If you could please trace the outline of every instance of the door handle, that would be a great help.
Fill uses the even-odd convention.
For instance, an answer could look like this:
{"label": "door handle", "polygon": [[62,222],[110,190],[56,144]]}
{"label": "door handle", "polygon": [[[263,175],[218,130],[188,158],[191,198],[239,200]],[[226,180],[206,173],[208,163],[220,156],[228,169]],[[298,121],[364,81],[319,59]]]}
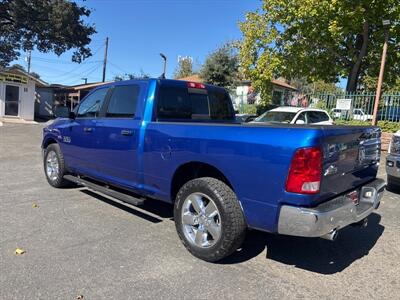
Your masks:
{"label": "door handle", "polygon": [[93,128],[88,127],[84,127],[84,132],[92,132],[93,130]]}
{"label": "door handle", "polygon": [[121,135],[128,136],[132,136],[133,134],[132,130],[121,130]]}

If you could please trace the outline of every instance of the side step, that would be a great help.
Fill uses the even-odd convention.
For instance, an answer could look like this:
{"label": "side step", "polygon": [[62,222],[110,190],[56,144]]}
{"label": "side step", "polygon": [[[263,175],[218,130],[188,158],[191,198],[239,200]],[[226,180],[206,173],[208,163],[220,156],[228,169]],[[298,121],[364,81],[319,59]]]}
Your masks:
{"label": "side step", "polygon": [[65,179],[86,187],[90,189],[112,197],[124,202],[137,206],[141,205],[144,203],[145,199],[140,199],[120,192],[112,189],[108,187],[97,184],[75,176],[69,175],[65,175],[64,177]]}

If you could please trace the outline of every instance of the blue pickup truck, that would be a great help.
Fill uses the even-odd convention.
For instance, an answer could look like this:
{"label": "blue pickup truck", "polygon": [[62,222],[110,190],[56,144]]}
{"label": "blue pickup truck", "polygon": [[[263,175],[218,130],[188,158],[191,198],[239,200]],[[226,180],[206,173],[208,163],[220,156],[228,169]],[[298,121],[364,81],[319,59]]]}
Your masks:
{"label": "blue pickup truck", "polygon": [[173,204],[174,218],[178,235],[187,249],[195,256],[207,261],[217,261],[231,254],[241,245],[247,229],[255,229],[280,234],[307,237],[320,237],[331,240],[336,238],[339,229],[351,224],[365,226],[367,218],[379,205],[385,185],[384,181],[376,178],[380,157],[380,130],[375,127],[312,126],[308,125],[240,123],[236,121],[233,107],[228,93],[220,87],[190,82],[160,79],[148,79],[109,83],[95,89],[83,99],[73,112],[59,110],[60,117],[44,130],[43,143],[44,171],[49,184],[58,188],[73,182],[133,205],[139,205],[146,201],[162,200]]}

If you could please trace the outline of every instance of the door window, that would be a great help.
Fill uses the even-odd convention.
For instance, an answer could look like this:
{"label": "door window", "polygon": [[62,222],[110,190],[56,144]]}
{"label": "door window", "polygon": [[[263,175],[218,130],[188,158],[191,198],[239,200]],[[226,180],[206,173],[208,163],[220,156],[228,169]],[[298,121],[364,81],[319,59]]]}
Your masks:
{"label": "door window", "polygon": [[329,117],[326,113],[317,111],[308,111],[307,114],[307,118],[308,124],[318,123],[320,122],[329,121]]}
{"label": "door window", "polygon": [[139,92],[139,86],[135,85],[127,85],[125,86],[116,86],[113,91],[107,108],[106,117],[119,118],[130,118],[135,115]]}
{"label": "door window", "polygon": [[80,105],[77,112],[77,117],[95,118],[98,117],[100,111],[106,95],[109,89],[107,88],[103,88],[98,90],[97,90],[92,93],[86,97]]}

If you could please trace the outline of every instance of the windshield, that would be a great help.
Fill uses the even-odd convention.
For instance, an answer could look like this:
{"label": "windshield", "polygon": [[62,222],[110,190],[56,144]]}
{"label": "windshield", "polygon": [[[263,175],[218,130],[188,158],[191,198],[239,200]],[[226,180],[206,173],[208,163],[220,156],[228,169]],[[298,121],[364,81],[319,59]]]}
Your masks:
{"label": "windshield", "polygon": [[271,122],[286,123],[290,123],[293,119],[295,117],[296,113],[291,112],[277,111],[268,111],[260,116],[253,121],[258,122]]}

